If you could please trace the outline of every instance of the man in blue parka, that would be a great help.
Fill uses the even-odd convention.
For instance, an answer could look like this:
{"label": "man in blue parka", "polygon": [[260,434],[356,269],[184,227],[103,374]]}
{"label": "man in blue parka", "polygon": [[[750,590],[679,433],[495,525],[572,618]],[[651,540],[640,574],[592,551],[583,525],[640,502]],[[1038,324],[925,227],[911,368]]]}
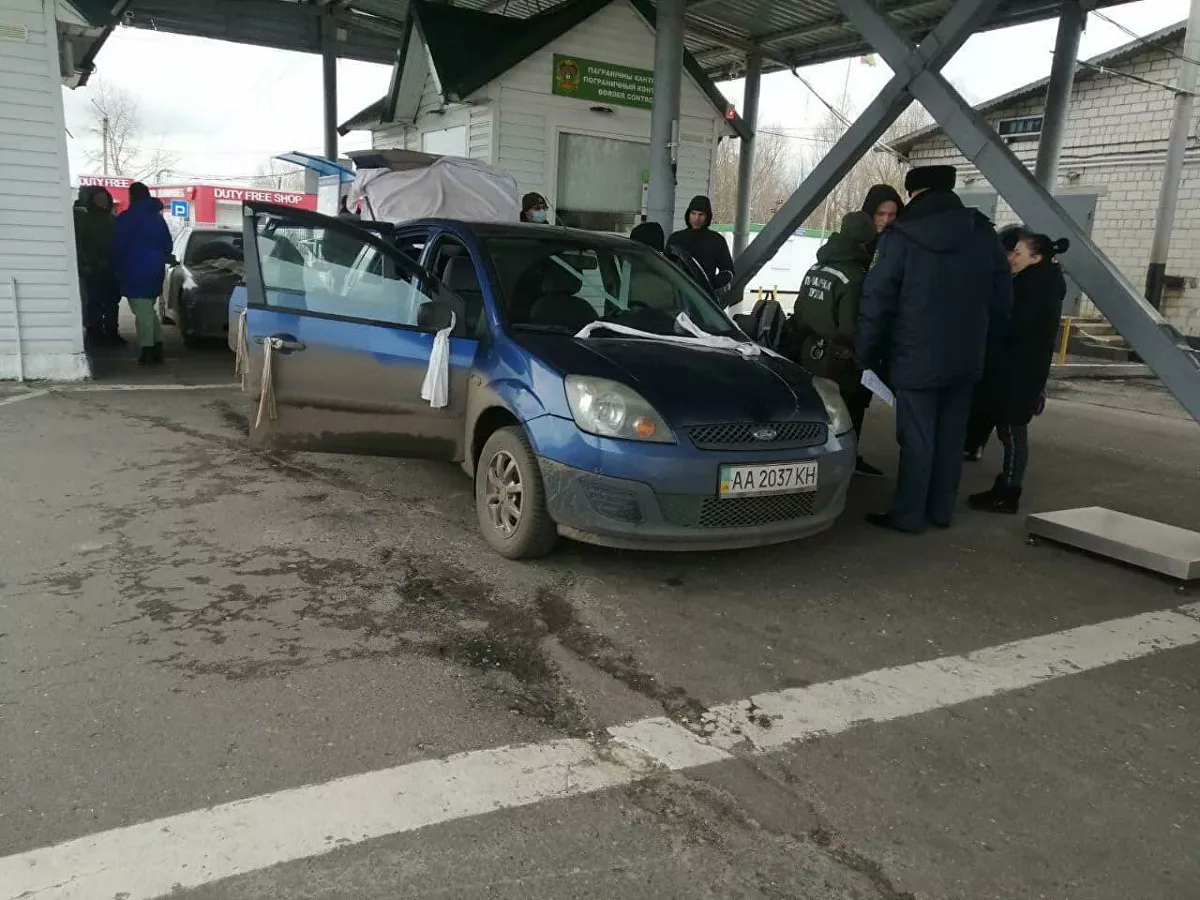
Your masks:
{"label": "man in blue parka", "polygon": [[904,185],[912,200],[897,219],[881,236],[873,265],[864,283],[855,346],[860,367],[886,372],[896,396],[897,437],[901,449],[898,482],[891,511],[867,517],[873,525],[911,533],[920,533],[928,522],[943,528],[951,524],[962,469],[964,441],[974,385],[982,376],[989,325],[1007,319],[1012,303],[1012,279],[1007,260],[991,222],[977,210],[965,208],[954,192],[956,173],[952,166],[932,166],[911,169]]}
{"label": "man in blue parka", "polygon": [[136,181],[129,188],[130,207],[117,218],[112,241],[112,263],[122,294],[127,298],[136,318],[138,338],[141,349],[139,364],[145,365],[163,362],[162,326],[156,311],[156,300],[162,291],[166,264],[172,252],[172,238],[162,214],[162,205],[152,197],[147,185]]}

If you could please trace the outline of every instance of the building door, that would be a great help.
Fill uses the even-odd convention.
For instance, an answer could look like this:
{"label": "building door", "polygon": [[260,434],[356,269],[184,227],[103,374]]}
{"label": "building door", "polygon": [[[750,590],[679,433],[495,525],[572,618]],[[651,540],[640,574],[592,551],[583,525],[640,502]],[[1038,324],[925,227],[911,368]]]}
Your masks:
{"label": "building door", "polygon": [[628,234],[640,220],[642,201],[642,173],[649,168],[649,147],[646,143],[561,132],[558,138],[557,204],[556,224],[590,230]]}
{"label": "building door", "polygon": [[[1090,238],[1097,200],[1097,194],[1059,194],[1054,197],[1078,227]],[[1066,280],[1067,290],[1064,296],[1062,314],[1066,316],[1075,316],[1079,311],[1082,293],[1077,284],[1068,276]],[[1061,235],[1050,235],[1051,239],[1056,239]]]}

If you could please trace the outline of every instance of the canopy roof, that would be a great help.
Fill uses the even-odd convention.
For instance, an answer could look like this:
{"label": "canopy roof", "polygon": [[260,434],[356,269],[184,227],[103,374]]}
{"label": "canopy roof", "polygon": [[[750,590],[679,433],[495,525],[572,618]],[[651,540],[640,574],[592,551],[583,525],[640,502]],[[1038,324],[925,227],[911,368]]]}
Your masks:
{"label": "canopy roof", "polygon": [[[321,52],[323,20],[335,20],[340,57],[391,65],[395,62],[408,18],[408,0],[118,0],[115,14],[128,26],[297,51]],[[687,48],[708,75],[717,80],[741,75],[748,53],[762,53],[766,71],[794,68],[871,52],[870,48],[832,0],[687,0]],[[917,40],[938,24],[955,0],[879,0],[896,27]],[[985,28],[991,29],[1057,16],[1061,0],[1004,0]],[[556,0],[451,0],[453,5],[522,18],[542,13],[562,4]],[[114,16],[112,0],[73,0],[97,24],[104,24]],[[1129,0],[1099,0],[1097,6],[1115,6]]]}

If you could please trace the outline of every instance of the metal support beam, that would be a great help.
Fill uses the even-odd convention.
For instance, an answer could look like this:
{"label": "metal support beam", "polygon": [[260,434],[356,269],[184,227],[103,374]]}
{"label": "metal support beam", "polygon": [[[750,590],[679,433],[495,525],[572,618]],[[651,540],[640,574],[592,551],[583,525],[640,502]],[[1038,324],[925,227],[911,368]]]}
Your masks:
{"label": "metal support beam", "polygon": [[[1181,337],[1142,297],[1045,189],[1040,185],[981,115],[967,103],[939,72],[926,69],[918,73],[909,87],[913,95],[936,120],[945,133],[1027,223],[1040,232],[1068,238],[1072,247],[1063,258],[1064,268],[1195,419],[1200,423],[1200,359]],[[912,57],[912,47],[867,0],[838,0],[839,5],[886,62],[893,67],[903,65]]]}
{"label": "metal support beam", "polygon": [[743,139],[740,146],[733,249],[735,258],[739,257],[747,246],[751,221],[751,200],[753,189],[753,176],[757,139],[758,113],[762,68],[762,55],[747,56],[743,101],[742,116],[751,130],[751,136]]}
{"label": "metal support beam", "polygon": [[917,74],[929,68],[941,69],[962,45],[994,12],[1001,0],[959,0],[938,26],[901,63],[891,62],[894,74],[879,94],[810,173],[798,189],[735,262],[735,277],[729,293],[731,297],[740,296],[751,279],[783,246],[788,238],[821,203],[865,153],[870,150],[914,99],[908,87]]}
{"label": "metal support beam", "polygon": [[1168,145],[1168,154],[1165,162],[1150,261],[1147,272],[1145,296],[1154,308],[1161,309],[1173,225],[1177,207],[1179,186],[1191,130],[1198,76],[1198,67],[1193,61],[1200,50],[1200,0],[1192,0],[1184,41],[1184,49],[1181,55],[1174,114]]}
{"label": "metal support beam", "polygon": [[647,201],[647,216],[649,221],[657,222],[668,235],[673,230],[676,180],[675,175],[683,63],[685,20],[685,0],[659,0],[656,10],[654,72],[654,85],[650,132],[650,176]]}
{"label": "metal support beam", "polygon": [[338,47],[337,24],[332,16],[327,14],[320,19],[323,84],[323,124],[324,154],[327,159],[336,161],[338,157],[337,73],[337,57]]}
{"label": "metal support beam", "polygon": [[1053,194],[1057,183],[1059,164],[1072,93],[1075,70],[1077,66],[1080,38],[1086,22],[1086,12],[1080,0],[1063,0],[1060,17],[1035,166],[1035,174],[1039,183]]}

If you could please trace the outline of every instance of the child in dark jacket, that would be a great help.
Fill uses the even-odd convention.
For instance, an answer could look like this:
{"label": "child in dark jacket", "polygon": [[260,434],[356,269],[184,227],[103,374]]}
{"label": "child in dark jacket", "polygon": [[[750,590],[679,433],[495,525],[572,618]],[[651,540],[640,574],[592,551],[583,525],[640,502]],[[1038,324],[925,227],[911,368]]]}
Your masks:
{"label": "child in dark jacket", "polygon": [[1003,470],[990,490],[970,496],[968,502],[972,509],[1017,514],[1029,456],[1028,425],[1037,411],[1050,371],[1066,288],[1064,277],[1055,257],[1067,250],[1069,243],[1064,239],[1055,241],[1022,227],[1008,255],[1013,274],[1014,299],[1011,318],[996,340],[978,390],[980,402],[1004,446]]}

